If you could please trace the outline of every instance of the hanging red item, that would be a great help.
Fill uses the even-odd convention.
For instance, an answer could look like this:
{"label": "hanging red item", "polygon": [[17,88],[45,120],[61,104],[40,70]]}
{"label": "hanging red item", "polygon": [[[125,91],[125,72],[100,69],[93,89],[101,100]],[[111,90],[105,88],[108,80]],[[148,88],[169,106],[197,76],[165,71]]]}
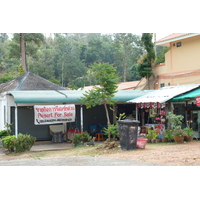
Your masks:
{"label": "hanging red item", "polygon": [[161,103],[157,102],[157,108],[160,108],[160,104]]}
{"label": "hanging red item", "polygon": [[196,105],[199,106],[200,106],[200,96],[196,97]]}

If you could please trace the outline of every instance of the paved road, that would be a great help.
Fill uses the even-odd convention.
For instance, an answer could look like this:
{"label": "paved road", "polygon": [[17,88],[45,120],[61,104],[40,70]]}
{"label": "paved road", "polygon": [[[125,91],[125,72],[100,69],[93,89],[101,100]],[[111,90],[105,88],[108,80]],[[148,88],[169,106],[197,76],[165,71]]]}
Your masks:
{"label": "paved road", "polygon": [[165,165],[155,163],[151,163],[133,160],[126,160],[109,158],[99,157],[79,156],[70,156],[72,157],[68,157],[48,158],[47,157],[41,158],[19,159],[11,160],[0,160],[0,166],[163,166]]}

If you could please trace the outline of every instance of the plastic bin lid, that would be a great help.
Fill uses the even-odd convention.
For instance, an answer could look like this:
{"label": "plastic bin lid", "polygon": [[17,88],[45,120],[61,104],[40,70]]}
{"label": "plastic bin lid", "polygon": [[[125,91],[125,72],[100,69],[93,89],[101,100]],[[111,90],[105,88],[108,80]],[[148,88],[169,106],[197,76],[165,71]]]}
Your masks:
{"label": "plastic bin lid", "polygon": [[125,119],[123,120],[119,120],[116,122],[123,123],[140,123],[140,121],[136,120],[129,119]]}

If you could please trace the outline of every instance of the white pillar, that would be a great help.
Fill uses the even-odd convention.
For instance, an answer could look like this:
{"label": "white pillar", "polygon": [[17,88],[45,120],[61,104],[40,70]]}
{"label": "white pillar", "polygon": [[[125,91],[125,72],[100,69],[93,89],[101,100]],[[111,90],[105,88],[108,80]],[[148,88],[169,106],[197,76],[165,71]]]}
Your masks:
{"label": "white pillar", "polygon": [[15,106],[15,135],[17,139],[18,137],[18,112],[17,103]]}
{"label": "white pillar", "polygon": [[136,102],[136,120],[138,120],[138,107]]}
{"label": "white pillar", "polygon": [[80,105],[80,116],[81,128],[81,132],[83,132],[83,107],[84,106]]}

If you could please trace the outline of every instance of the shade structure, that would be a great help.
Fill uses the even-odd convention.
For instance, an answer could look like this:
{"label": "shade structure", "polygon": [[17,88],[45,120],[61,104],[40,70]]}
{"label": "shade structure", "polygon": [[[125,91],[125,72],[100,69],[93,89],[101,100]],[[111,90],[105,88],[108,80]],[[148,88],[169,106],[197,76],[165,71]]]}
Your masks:
{"label": "shade structure", "polygon": [[191,85],[184,85],[178,86],[164,87],[160,89],[153,91],[147,94],[134,99],[128,101],[128,102],[135,103],[149,103],[153,102],[164,103],[168,101],[174,97],[178,96],[179,95],[187,92],[199,87],[199,84],[193,84]]}
{"label": "shade structure", "polygon": [[181,95],[178,96],[172,99],[171,101],[183,101],[196,98],[196,97],[200,96],[200,88],[196,89],[185,94]]}
{"label": "shade structure", "polygon": [[[77,103],[77,104],[81,103],[80,99],[86,91],[72,90],[33,90],[27,91],[29,90],[19,91],[15,91],[9,91],[8,94],[11,94],[14,98],[14,102],[17,103]],[[119,102],[125,102],[131,99],[133,99],[149,93],[150,91],[129,90],[124,90],[126,91],[120,90],[122,91],[117,91],[114,96],[113,99]]]}

